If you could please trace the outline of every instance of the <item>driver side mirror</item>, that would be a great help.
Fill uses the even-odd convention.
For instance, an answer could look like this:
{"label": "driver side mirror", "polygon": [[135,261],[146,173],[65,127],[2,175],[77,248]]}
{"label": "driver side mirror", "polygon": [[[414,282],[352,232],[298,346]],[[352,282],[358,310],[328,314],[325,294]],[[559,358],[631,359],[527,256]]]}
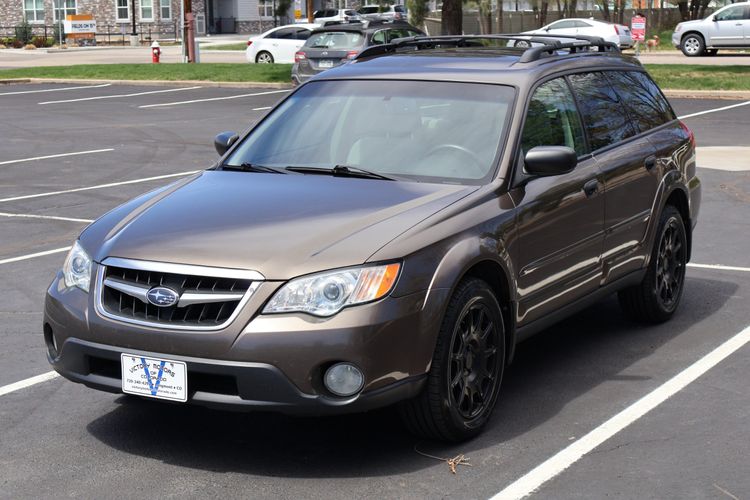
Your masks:
{"label": "driver side mirror", "polygon": [[217,135],[214,140],[214,145],[216,150],[220,156],[223,156],[230,147],[239,139],[239,135],[234,132],[223,132]]}
{"label": "driver side mirror", "polygon": [[563,146],[537,146],[528,151],[524,158],[525,171],[529,174],[539,176],[552,176],[564,174],[573,170],[577,164],[577,153],[571,148]]}

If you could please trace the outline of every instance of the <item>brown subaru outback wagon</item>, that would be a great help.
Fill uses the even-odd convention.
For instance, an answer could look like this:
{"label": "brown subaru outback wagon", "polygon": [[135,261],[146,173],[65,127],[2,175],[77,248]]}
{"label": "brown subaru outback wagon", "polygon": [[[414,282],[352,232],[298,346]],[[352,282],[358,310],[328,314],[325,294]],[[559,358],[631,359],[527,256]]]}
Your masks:
{"label": "brown subaru outback wagon", "polygon": [[214,407],[310,414],[356,412],[397,403],[407,425],[418,434],[446,440],[466,439],[481,431],[495,406],[503,375],[517,343],[564,317],[616,291],[626,314],[651,323],[670,319],[679,304],[700,202],[694,139],[641,65],[601,39],[577,37],[563,42],[537,36],[529,49],[506,47],[513,35],[482,37],[413,37],[366,49],[353,62],[323,74],[295,90],[244,135],[220,134],[215,143],[222,157],[212,168],[141,196],[105,214],[82,232],[47,293],[43,326],[50,364],[66,378],[100,390]]}

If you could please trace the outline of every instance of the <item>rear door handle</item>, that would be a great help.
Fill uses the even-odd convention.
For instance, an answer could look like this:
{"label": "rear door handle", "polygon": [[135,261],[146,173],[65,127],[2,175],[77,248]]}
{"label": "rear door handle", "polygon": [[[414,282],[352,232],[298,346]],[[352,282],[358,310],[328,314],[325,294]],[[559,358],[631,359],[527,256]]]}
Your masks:
{"label": "rear door handle", "polygon": [[644,161],[644,165],[646,169],[650,171],[651,170],[656,166],[656,157],[654,156],[648,156]]}
{"label": "rear door handle", "polygon": [[592,179],[584,184],[583,189],[584,192],[587,197],[591,197],[593,195],[598,191],[598,184],[599,186],[598,180],[594,179]]}

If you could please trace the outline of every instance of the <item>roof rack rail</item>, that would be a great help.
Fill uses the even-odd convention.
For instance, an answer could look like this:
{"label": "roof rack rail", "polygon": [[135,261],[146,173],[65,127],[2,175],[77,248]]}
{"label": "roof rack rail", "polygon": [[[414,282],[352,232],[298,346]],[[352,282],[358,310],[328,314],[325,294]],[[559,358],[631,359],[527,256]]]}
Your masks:
{"label": "roof rack rail", "polygon": [[[538,60],[546,54],[553,55],[558,51],[568,49],[570,54],[588,51],[595,46],[601,52],[621,52],[615,43],[605,41],[600,37],[579,35],[493,34],[491,35],[460,35],[418,36],[394,39],[389,44],[374,45],[364,49],[353,59],[362,59],[366,57],[378,56],[393,53],[402,48],[412,48],[416,50],[422,50],[448,46],[461,47],[475,47],[482,46],[482,40],[521,40],[527,42],[539,44],[525,49],[518,62],[527,63]],[[560,39],[569,39],[572,41],[563,43]]]}

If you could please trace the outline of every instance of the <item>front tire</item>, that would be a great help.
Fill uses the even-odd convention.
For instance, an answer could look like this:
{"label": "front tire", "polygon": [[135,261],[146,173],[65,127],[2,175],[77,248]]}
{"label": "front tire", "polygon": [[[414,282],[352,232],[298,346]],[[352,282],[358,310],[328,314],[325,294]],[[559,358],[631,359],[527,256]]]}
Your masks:
{"label": "front tire", "polygon": [[702,56],[705,51],[705,43],[703,37],[697,34],[692,33],[685,36],[682,40],[680,47],[684,55],[691,57]]}
{"label": "front tire", "polygon": [[657,235],[646,275],[640,284],[623,290],[618,293],[618,298],[623,311],[633,319],[650,323],[660,323],[670,319],[678,307],[684,287],[685,272],[687,261],[687,240],[684,222],[678,210],[671,205],[667,205],[662,213],[657,231]]}
{"label": "front tire", "polygon": [[505,332],[500,307],[490,287],[482,280],[471,278],[461,282],[452,296],[443,319],[426,384],[421,394],[415,398],[401,404],[400,411],[403,421],[411,432],[425,438],[456,442],[469,439],[479,434],[488,422],[496,402],[505,366]]}
{"label": "front tire", "polygon": [[270,64],[274,63],[274,59],[272,54],[266,51],[262,51],[257,54],[256,59],[256,63],[263,64]]}

